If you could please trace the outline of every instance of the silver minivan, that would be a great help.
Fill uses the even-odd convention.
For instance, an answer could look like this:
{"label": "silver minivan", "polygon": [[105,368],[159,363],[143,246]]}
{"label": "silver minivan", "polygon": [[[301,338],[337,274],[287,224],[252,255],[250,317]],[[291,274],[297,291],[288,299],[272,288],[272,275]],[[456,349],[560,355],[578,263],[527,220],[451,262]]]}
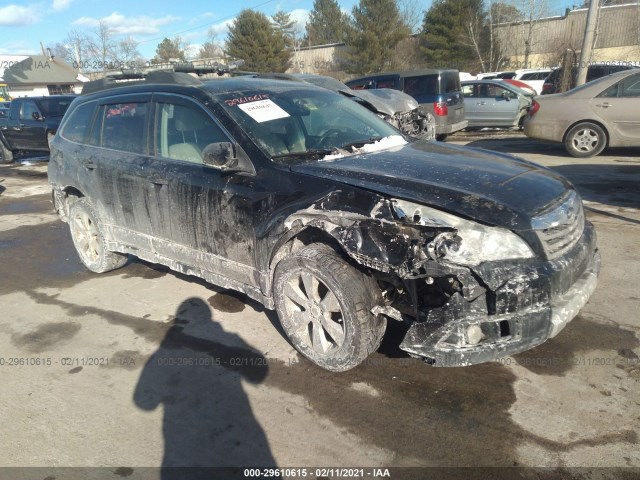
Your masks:
{"label": "silver minivan", "polygon": [[465,119],[465,109],[458,70],[446,69],[426,69],[420,70],[381,73],[353,79],[345,83],[354,90],[383,88],[390,88],[403,91],[415,98],[424,109],[435,117],[436,123],[435,127],[436,139],[444,140],[448,134],[464,129],[468,123]]}

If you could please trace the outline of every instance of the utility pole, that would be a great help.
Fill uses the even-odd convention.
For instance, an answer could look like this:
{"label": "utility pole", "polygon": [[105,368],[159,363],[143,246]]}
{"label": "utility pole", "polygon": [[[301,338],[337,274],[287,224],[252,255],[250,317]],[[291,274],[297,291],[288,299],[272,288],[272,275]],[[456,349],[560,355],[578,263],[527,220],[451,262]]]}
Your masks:
{"label": "utility pole", "polygon": [[585,30],[579,64],[576,86],[584,84],[587,76],[588,64],[591,58],[594,39],[597,23],[599,4],[600,0],[590,0],[589,10],[588,11]]}

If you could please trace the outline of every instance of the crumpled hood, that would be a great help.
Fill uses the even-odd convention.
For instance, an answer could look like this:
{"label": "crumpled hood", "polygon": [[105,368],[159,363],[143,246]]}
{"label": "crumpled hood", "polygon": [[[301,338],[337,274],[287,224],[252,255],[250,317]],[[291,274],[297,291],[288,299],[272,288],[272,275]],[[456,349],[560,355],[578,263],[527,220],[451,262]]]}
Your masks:
{"label": "crumpled hood", "polygon": [[520,159],[479,149],[458,146],[436,142],[417,141],[404,146],[367,154],[353,155],[333,160],[290,166],[293,172],[329,179],[380,193],[386,196],[400,198],[431,206],[487,224],[496,225],[515,230],[527,230],[531,228],[531,218],[559,200],[572,186],[564,177],[548,169]]}
{"label": "crumpled hood", "polygon": [[370,104],[379,112],[386,115],[393,115],[398,113],[409,112],[413,110],[419,106],[418,102],[411,96],[401,91],[397,90],[384,88],[385,89],[359,90],[341,90],[340,92],[347,96],[358,98]]}

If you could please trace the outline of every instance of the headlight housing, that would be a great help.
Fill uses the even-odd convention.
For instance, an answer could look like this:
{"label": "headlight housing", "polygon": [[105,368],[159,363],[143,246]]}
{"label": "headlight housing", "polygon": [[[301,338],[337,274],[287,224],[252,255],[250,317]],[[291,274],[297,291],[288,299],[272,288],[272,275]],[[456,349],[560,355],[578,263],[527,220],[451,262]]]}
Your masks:
{"label": "headlight housing", "polygon": [[527,243],[519,236],[507,229],[496,227],[490,227],[449,214],[433,208],[399,199],[393,199],[392,204],[397,215],[411,223],[429,226],[454,228],[457,232],[447,232],[439,234],[427,247],[427,252],[430,257],[443,259],[453,263],[468,266],[475,266],[487,261],[533,258],[534,253]]}

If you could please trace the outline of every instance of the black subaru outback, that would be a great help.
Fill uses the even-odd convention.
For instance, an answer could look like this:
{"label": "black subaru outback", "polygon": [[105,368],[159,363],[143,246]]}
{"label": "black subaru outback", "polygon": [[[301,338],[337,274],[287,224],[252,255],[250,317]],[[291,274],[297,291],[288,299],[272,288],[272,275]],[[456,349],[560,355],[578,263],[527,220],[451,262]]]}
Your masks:
{"label": "black subaru outback", "polygon": [[387,321],[403,322],[408,329],[400,348],[437,366],[470,365],[526,350],[556,335],[582,308],[595,288],[600,264],[593,226],[585,220],[581,199],[569,181],[552,171],[510,156],[457,146],[409,139],[365,108],[343,96],[309,84],[254,78],[237,78],[202,81],[185,74],[159,72],[128,83],[106,80],[90,83],[71,106],[51,147],[49,178],[56,211],[68,224],[81,261],[95,273],[119,268],[133,255],[241,292],[277,311],[283,328],[298,351],[320,367],[341,372],[359,364],[380,345]]}

